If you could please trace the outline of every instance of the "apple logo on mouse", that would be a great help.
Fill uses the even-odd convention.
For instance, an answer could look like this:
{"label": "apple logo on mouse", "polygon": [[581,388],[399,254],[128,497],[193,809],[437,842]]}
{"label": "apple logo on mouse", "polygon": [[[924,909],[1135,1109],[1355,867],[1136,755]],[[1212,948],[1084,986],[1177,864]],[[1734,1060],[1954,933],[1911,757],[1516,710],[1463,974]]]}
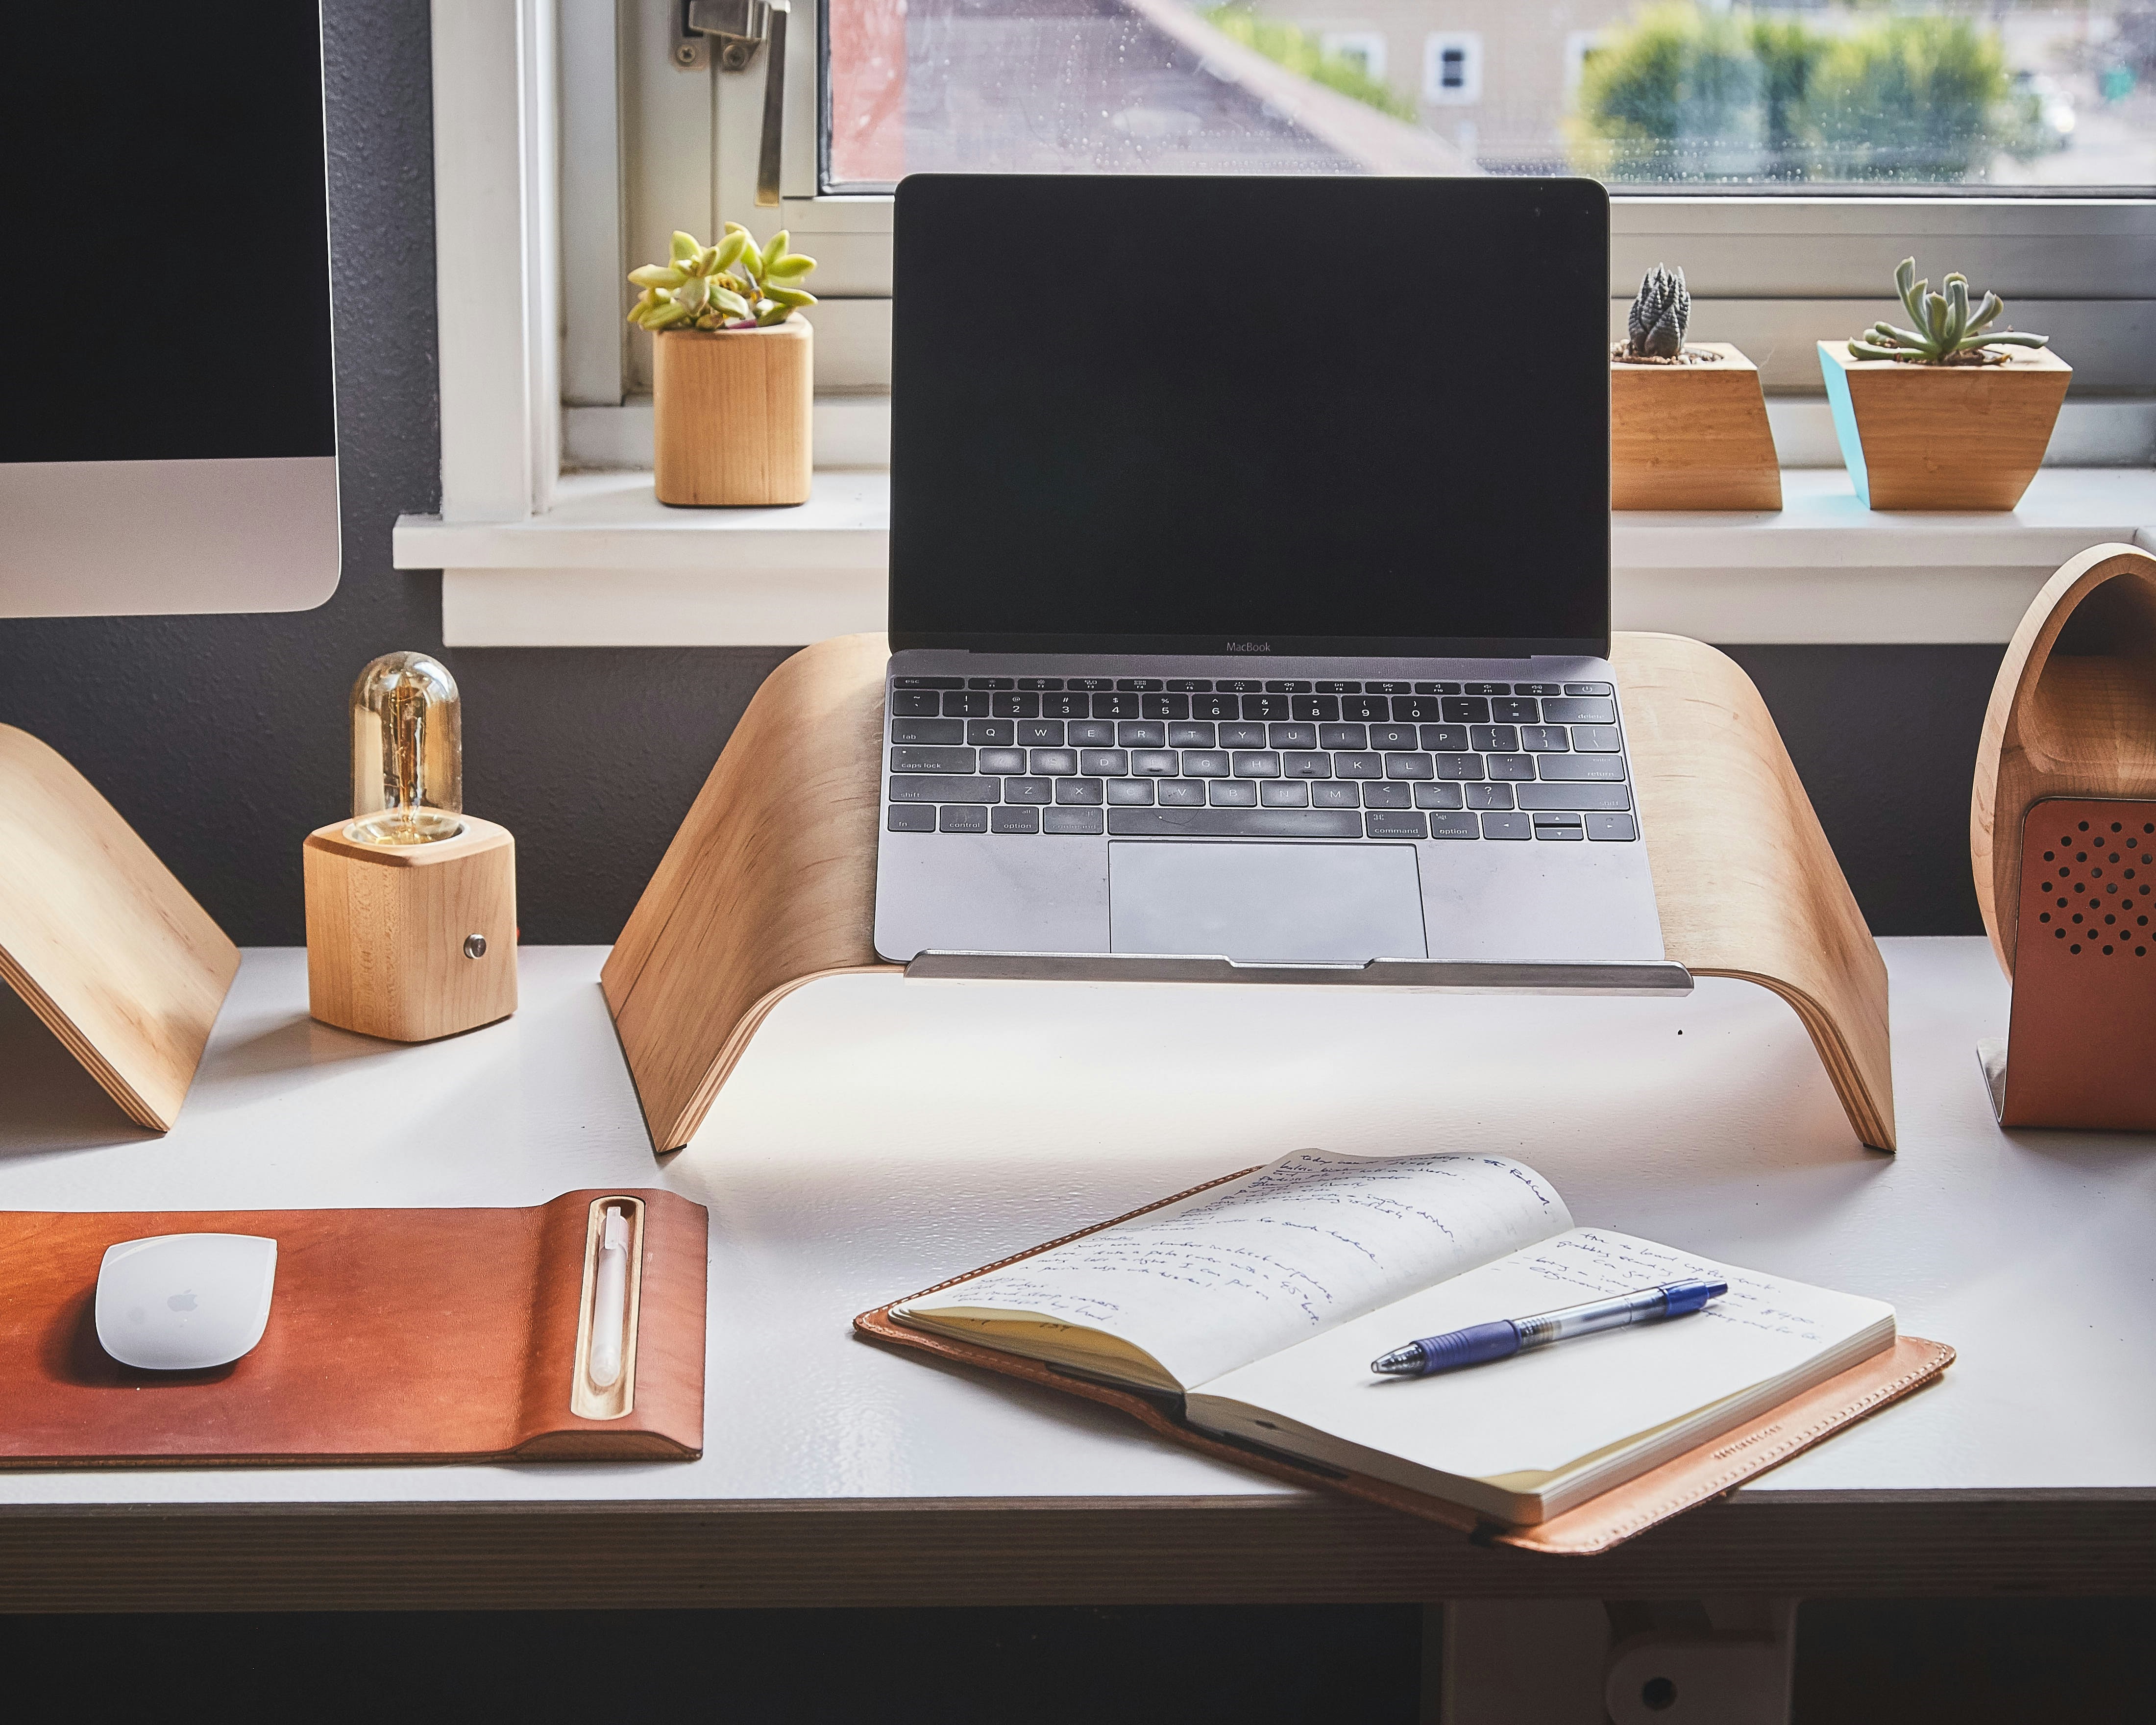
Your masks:
{"label": "apple logo on mouse", "polygon": [[232,1363],[253,1351],[266,1331],[274,1291],[278,1249],[274,1240],[244,1235],[203,1233],[160,1235],[115,1244],[104,1253],[96,1287],[95,1313],[98,1340],[108,1355],[122,1365],[158,1371],[198,1371]]}

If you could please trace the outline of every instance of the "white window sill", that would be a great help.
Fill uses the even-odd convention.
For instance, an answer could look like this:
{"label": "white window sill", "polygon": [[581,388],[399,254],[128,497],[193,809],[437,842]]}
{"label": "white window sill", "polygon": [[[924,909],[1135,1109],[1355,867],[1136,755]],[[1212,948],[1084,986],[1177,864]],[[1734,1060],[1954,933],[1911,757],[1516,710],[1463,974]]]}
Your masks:
{"label": "white window sill", "polygon": [[[520,521],[457,521],[407,516],[395,528],[395,567],[444,570],[444,640],[452,646],[793,644],[886,625],[889,475],[879,470],[819,471],[811,501],[796,509],[675,510],[657,504],[648,473],[565,474],[551,514]],[[1617,629],[1667,630],[1720,643],[2004,643],[2044,579],[2066,557],[2106,540],[2156,546],[2156,471],[2123,468],[2046,468],[2012,514],[1881,514],[1863,509],[1840,470],[1785,469],[1784,511],[1778,514],[1621,512],[1613,516],[1613,614]]]}

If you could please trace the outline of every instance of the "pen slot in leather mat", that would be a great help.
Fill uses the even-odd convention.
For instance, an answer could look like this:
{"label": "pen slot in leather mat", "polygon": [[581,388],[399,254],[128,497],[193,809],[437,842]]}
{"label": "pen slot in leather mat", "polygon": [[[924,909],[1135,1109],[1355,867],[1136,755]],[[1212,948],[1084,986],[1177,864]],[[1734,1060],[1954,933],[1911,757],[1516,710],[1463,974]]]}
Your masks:
{"label": "pen slot in leather mat", "polygon": [[[581,1418],[603,1420],[619,1420],[634,1411],[637,1335],[643,1256],[644,1205],[641,1200],[622,1194],[594,1199],[589,1209],[570,1411]],[[619,1210],[627,1227],[626,1272],[619,1289],[610,1288],[602,1270],[608,1213]],[[611,1320],[618,1323],[613,1370],[594,1366],[594,1337]]]}

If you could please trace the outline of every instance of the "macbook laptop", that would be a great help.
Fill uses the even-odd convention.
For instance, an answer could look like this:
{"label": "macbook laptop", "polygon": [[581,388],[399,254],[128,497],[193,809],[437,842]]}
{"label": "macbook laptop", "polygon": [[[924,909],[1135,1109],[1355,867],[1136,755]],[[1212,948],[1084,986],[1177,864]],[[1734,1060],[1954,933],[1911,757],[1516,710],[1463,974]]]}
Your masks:
{"label": "macbook laptop", "polygon": [[1665,958],[1609,640],[1609,203],[1599,183],[1578,179],[918,176],[896,192],[890,629],[875,919],[877,951],[920,974],[1214,978],[1682,991],[1690,978]]}

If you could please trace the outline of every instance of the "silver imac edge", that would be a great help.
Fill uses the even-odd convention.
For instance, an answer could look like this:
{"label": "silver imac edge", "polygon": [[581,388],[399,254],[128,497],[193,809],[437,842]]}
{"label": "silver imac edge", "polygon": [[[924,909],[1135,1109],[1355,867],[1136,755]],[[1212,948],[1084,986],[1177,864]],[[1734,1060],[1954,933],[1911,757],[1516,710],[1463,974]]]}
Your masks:
{"label": "silver imac edge", "polygon": [[313,608],[336,590],[341,560],[320,17],[315,5],[207,0],[172,30],[116,54],[100,51],[71,8],[21,8],[0,66],[0,618],[268,612]]}

